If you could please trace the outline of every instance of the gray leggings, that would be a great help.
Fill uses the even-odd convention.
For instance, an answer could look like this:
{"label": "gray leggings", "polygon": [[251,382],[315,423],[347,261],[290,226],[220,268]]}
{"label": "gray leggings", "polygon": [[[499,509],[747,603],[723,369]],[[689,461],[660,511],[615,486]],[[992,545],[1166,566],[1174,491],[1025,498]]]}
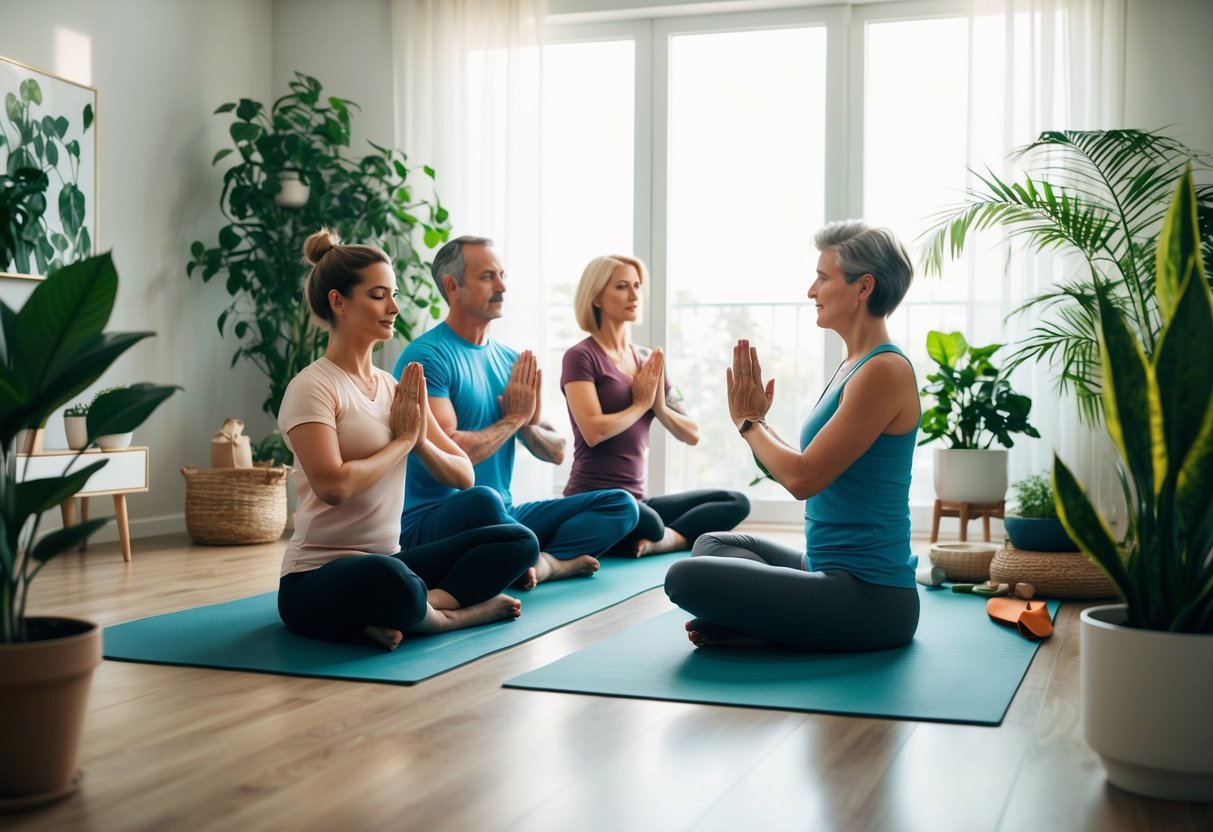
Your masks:
{"label": "gray leggings", "polygon": [[819,650],[862,651],[889,649],[910,643],[920,618],[918,590],[872,584],[843,571],[805,572],[805,554],[781,544],[743,534],[722,532],[703,534],[694,544],[692,558],[674,563],[666,575],[665,590],[671,601],[698,618],[703,631],[726,634],[730,631],[756,636],[770,642]]}

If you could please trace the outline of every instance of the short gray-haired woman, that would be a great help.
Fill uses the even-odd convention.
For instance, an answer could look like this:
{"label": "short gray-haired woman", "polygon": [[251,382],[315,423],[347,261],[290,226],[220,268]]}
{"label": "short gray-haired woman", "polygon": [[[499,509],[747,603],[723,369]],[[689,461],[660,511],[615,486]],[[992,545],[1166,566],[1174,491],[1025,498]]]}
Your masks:
{"label": "short gray-haired woman", "polygon": [[641,513],[636,528],[607,554],[638,556],[689,548],[704,532],[732,529],[749,514],[749,502],[743,494],[711,488],[658,496],[646,496],[646,468],[650,427],[655,419],[677,440],[693,445],[698,442],[698,425],[682,411],[664,376],[664,353],[659,349],[650,351],[631,343],[630,327],[639,318],[646,270],[640,259],[623,256],[606,256],[593,259],[584,270],[573,301],[577,322],[589,336],[568,350],[563,358],[561,383],[573,425],[574,459],[565,496],[613,487],[626,490],[636,498]]}
{"label": "short gray-haired woman", "polygon": [[748,535],[710,534],[699,538],[689,559],[672,565],[664,585],[670,600],[697,617],[686,624],[691,641],[698,646],[775,643],[824,650],[882,650],[911,642],[919,619],[919,600],[910,563],[908,490],[920,412],[918,388],[912,367],[902,351],[890,342],[885,320],[905,296],[914,271],[903,247],[890,232],[854,220],[824,226],[814,240],[820,252],[816,276],[807,293],[817,308],[817,325],[840,334],[847,354],[803,425],[797,446],[780,439],[765,421],[774,394],[775,380],[764,381],[756,349],[743,339],[736,344],[726,382],[730,416],[754,457],[796,498],[806,500],[804,551]]}

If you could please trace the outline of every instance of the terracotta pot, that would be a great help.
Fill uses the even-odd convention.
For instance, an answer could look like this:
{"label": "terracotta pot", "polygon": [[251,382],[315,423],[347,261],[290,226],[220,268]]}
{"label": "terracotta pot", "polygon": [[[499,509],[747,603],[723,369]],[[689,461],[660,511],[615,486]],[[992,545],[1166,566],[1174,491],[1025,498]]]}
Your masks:
{"label": "terracotta pot", "polygon": [[1100,755],[1111,783],[1125,790],[1167,800],[1213,802],[1213,712],[1208,703],[1213,684],[1213,635],[1174,633],[1122,626],[1127,617],[1124,604],[1089,608],[1081,613],[1081,694],[1084,735],[1088,744]]}
{"label": "terracotta pot", "polygon": [[68,796],[78,787],[77,754],[85,717],[92,674],[102,655],[101,628],[91,622],[64,618],[31,618],[26,620],[33,640],[14,644],[0,644],[0,735],[4,738],[0,748],[0,811],[16,811],[39,806]]}

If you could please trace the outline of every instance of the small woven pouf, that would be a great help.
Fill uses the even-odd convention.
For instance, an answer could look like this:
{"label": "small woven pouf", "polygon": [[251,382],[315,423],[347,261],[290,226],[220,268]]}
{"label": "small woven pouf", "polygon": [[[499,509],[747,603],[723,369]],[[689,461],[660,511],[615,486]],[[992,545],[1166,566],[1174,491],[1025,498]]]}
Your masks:
{"label": "small woven pouf", "polygon": [[962,542],[960,543],[935,543],[930,546],[929,557],[933,565],[940,567],[945,571],[947,580],[955,582],[974,582],[985,581],[990,578],[990,565],[998,549],[997,543]]}
{"label": "small woven pouf", "polygon": [[995,555],[990,565],[990,580],[1008,583],[1025,582],[1034,585],[1037,595],[1050,598],[1068,598],[1077,599],[1114,597],[1117,592],[1104,572],[1082,552],[1043,552],[1018,549],[1006,543]]}

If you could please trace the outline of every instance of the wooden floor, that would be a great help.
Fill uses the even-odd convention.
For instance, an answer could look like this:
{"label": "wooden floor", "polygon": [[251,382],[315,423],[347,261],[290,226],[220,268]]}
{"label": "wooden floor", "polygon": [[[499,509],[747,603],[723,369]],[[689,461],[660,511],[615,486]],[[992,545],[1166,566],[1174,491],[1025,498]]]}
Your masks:
{"label": "wooden floor", "polygon": [[[1213,830],[1213,807],[1146,800],[1108,786],[1100,763],[1082,741],[1078,709],[1078,604],[1063,605],[1054,637],[1042,646],[1001,728],[988,728],[619,699],[502,689],[501,683],[672,607],[659,589],[540,638],[411,687],[104,661],[96,672],[80,760],[86,775],[80,792],[61,804],[28,815],[0,817],[5,830],[433,830],[588,832],[592,830],[962,830]],[[136,540],[133,564],[124,566],[116,543],[51,562],[36,583],[32,613],[84,616],[104,625],[274,589],[282,545],[225,548],[193,547],[184,536]]]}

